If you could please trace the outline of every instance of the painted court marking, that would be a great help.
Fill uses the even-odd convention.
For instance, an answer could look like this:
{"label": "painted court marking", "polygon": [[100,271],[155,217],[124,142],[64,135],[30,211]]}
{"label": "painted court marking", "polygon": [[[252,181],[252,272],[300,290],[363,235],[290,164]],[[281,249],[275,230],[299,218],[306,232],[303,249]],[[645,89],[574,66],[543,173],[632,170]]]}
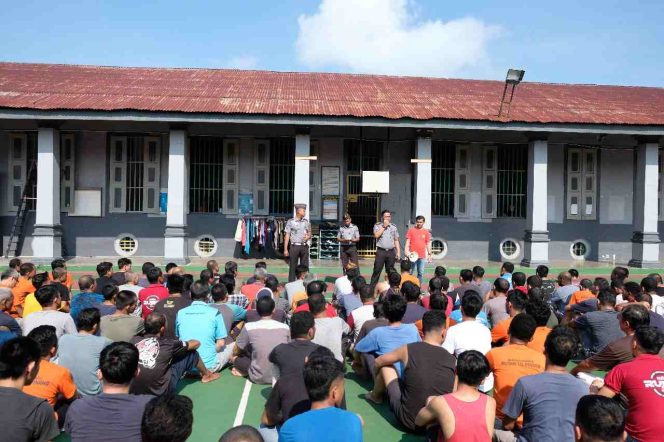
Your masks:
{"label": "painted court marking", "polygon": [[252,383],[247,379],[245,383],[244,389],[241,398],[237,411],[233,425],[233,428],[237,426],[242,425],[247,406],[250,393],[252,385]]}

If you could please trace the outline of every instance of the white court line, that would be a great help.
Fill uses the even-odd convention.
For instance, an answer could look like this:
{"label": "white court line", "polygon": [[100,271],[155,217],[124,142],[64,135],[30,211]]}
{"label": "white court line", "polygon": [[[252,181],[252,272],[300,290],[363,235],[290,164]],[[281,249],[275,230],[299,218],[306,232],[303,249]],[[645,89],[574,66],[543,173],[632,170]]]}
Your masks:
{"label": "white court line", "polygon": [[234,427],[242,425],[247,405],[252,384],[247,378],[244,388],[234,421],[233,426]]}

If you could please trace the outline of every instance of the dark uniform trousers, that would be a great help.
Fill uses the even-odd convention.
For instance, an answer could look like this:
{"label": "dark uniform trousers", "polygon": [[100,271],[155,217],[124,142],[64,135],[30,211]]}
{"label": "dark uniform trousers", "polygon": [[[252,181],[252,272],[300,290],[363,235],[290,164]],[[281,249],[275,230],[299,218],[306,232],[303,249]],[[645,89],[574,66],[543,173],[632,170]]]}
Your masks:
{"label": "dark uniform trousers", "polygon": [[307,244],[299,245],[295,245],[293,244],[289,246],[289,282],[295,281],[296,279],[295,269],[297,265],[302,265],[309,266],[309,248]]}
{"label": "dark uniform trousers", "polygon": [[390,269],[394,269],[396,258],[396,252],[395,248],[389,249],[385,249],[378,247],[376,253],[371,281],[371,285],[374,287],[379,281],[380,275],[384,267],[386,272],[389,272]]}
{"label": "dark uniform trousers", "polygon": [[350,245],[346,245],[342,244],[340,248],[340,256],[342,264],[342,269],[344,274],[345,274],[347,266],[349,262],[353,262],[359,269],[359,265],[357,251],[357,246],[354,244]]}

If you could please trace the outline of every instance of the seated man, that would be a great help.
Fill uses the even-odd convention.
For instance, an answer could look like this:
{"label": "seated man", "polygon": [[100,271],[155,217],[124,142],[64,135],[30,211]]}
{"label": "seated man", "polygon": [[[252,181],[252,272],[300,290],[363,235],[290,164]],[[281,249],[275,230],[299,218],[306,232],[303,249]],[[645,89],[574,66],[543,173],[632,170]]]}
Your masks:
{"label": "seated man", "polygon": [[547,327],[547,324],[551,315],[550,309],[547,303],[541,297],[531,297],[526,306],[526,313],[533,317],[536,321],[537,327],[531,341],[527,345],[533,349],[540,352],[544,352],[544,343],[548,334],[550,333],[551,328]]}
{"label": "seated man", "polygon": [[339,408],[344,397],[345,390],[344,371],[344,364],[333,358],[313,358],[306,363],[303,374],[304,382],[311,404],[311,410],[288,419],[281,428],[279,435],[280,442],[316,441],[321,442],[359,442],[363,440],[362,430],[363,420],[356,414]]}
{"label": "seated man", "polygon": [[182,395],[163,395],[165,396],[156,397],[149,401],[145,408],[141,424],[141,432],[142,442],[161,442],[165,441],[174,442],[185,442],[191,435],[193,428],[193,402],[189,397]]}
{"label": "seated man", "polygon": [[[157,302],[154,306],[153,311],[164,315],[166,319],[165,337],[171,339],[176,339],[175,324],[178,312],[191,304],[191,295],[185,296],[184,292],[185,276],[178,274],[171,274],[168,279],[167,286],[169,296]],[[207,293],[207,285],[206,290]]]}
{"label": "seated man", "polygon": [[247,323],[259,321],[261,318],[256,309],[256,303],[259,298],[264,297],[270,297],[275,303],[275,308],[270,319],[286,324],[288,316],[282,308],[277,308],[277,301],[285,301],[280,298],[277,290],[276,294],[267,286],[260,289],[256,294],[256,300],[252,304],[251,309],[246,312],[246,317],[245,319]]}
{"label": "seated man", "polygon": [[473,349],[460,354],[457,361],[456,370],[457,385],[454,392],[429,398],[426,407],[422,408],[416,417],[415,424],[421,428],[436,421],[440,426],[439,441],[490,441],[492,437],[495,412],[495,400],[487,395],[480,393],[478,389],[490,371],[488,361],[483,354]]}
{"label": "seated man", "polygon": [[570,325],[578,330],[586,355],[590,356],[601,351],[610,343],[624,336],[624,332],[620,328],[620,324],[618,318],[618,314],[615,310],[615,295],[609,290],[603,290],[598,294],[599,306],[599,310],[589,312],[576,318]]}
{"label": "seated man", "polygon": [[427,310],[419,303],[420,299],[420,287],[409,281],[402,282],[401,290],[401,294],[405,297],[407,304],[406,312],[402,320],[403,323],[408,324],[413,324],[422,319]]}
{"label": "seated man", "polygon": [[72,297],[70,308],[70,314],[77,326],[78,324],[78,317],[80,312],[85,309],[93,307],[98,308],[103,303],[104,299],[102,294],[97,292],[94,278],[88,275],[85,275],[78,279],[78,284],[80,292]]}
{"label": "seated man", "polygon": [[301,264],[297,265],[295,270],[296,280],[285,284],[285,299],[291,304],[296,293],[305,292],[304,279],[309,272],[309,267]]}
{"label": "seated man", "polygon": [[73,334],[77,333],[76,326],[70,314],[59,311],[61,300],[59,293],[53,286],[47,285],[43,285],[35,294],[37,300],[42,307],[42,310],[33,313],[23,320],[22,327],[25,335],[29,334],[31,330],[41,325],[54,325],[56,332],[58,338],[65,334]]}
{"label": "seated man", "polygon": [[[419,288],[420,287],[420,283],[419,279],[415,276],[411,274],[412,264],[410,260],[406,259],[402,259],[400,262],[400,272],[401,270],[400,279],[400,286],[402,287],[405,282],[411,282]],[[421,258],[424,259],[424,257]]]}
{"label": "seated man", "polygon": [[316,331],[314,317],[310,312],[298,312],[293,315],[290,322],[290,331],[291,341],[287,343],[281,343],[274,348],[269,355],[269,361],[274,364],[275,378],[292,374],[296,374],[301,375],[305,361],[309,354],[321,346],[312,342]]}
{"label": "seated man", "polygon": [[0,287],[0,327],[6,327],[8,331],[12,332],[17,336],[22,335],[22,331],[17,321],[12,317],[8,313],[11,309],[13,302],[13,298],[12,293],[10,288],[4,287]]}
{"label": "seated man", "polygon": [[314,316],[316,332],[312,342],[326,347],[332,351],[335,356],[339,361],[343,362],[345,354],[343,343],[345,336],[350,336],[352,332],[348,324],[339,317],[329,317],[326,310],[327,303],[324,297],[321,293],[315,293],[308,297],[309,310]]}
{"label": "seated man", "polygon": [[[220,312],[225,319],[227,314],[225,312],[230,311],[232,315],[232,319],[231,324],[245,320],[247,311],[238,305],[229,302],[229,294],[228,289],[224,284],[220,283],[211,287],[210,294],[213,303],[209,305],[220,311]],[[200,280],[191,285],[191,292],[200,292],[208,289]],[[230,325],[226,323],[227,329],[229,329]]]}
{"label": "seated man", "polygon": [[[296,308],[294,308],[294,312],[306,311],[310,311],[308,300],[309,297],[315,294],[321,294],[325,300],[325,293],[327,285],[326,283],[322,281],[314,280],[307,284],[306,285],[306,298],[302,299],[301,303],[296,301]],[[330,303],[326,303],[325,311],[327,317],[337,317],[337,312],[334,306]],[[297,295],[295,299],[297,300]]]}
{"label": "seated man", "polygon": [[364,323],[374,318],[373,314],[374,310],[374,294],[369,285],[362,286],[359,291],[360,300],[362,301],[362,306],[354,310],[348,317],[347,321],[354,334],[354,338],[356,341]]}
{"label": "seated man", "polygon": [[53,409],[46,400],[32,396],[23,392],[23,388],[30,385],[37,376],[41,360],[39,345],[32,339],[25,337],[17,337],[6,342],[0,349],[0,410],[0,426],[2,433],[2,440],[11,441],[45,441],[55,439],[60,433],[59,427]]}
{"label": "seated man", "polygon": [[[141,441],[141,421],[146,404],[154,397],[150,395],[137,395],[129,394],[130,384],[139,371],[139,353],[134,345],[126,342],[114,342],[102,350],[100,357],[100,370],[103,393],[96,396],[89,396],[76,400],[70,407],[64,428],[74,441],[112,440]],[[110,420],[111,415],[116,418]]]}
{"label": "seated man", "polygon": [[336,304],[339,310],[339,314],[342,319],[347,320],[348,316],[356,309],[361,307],[362,303],[359,292],[361,288],[367,284],[365,278],[361,276],[356,276],[351,283],[353,292],[339,295],[336,299]]}
{"label": "seated man", "polygon": [[509,314],[507,311],[507,296],[509,289],[509,283],[503,278],[497,278],[494,282],[492,290],[487,295],[484,299],[485,301],[482,310],[487,316],[493,330],[496,325],[509,318]]}
{"label": "seated man", "polygon": [[110,315],[102,316],[100,322],[100,329],[101,335],[115,342],[120,341],[130,342],[134,336],[142,334],[144,331],[143,319],[137,317],[132,314],[137,306],[138,301],[135,293],[130,291],[122,291],[117,294],[115,300],[116,312]]}
{"label": "seated man", "polygon": [[287,325],[271,319],[275,306],[274,300],[270,297],[259,297],[256,303],[256,310],[261,317],[259,321],[248,323],[243,327],[235,343],[235,349],[232,361],[234,366],[232,372],[236,376],[248,376],[252,382],[262,384],[271,384],[273,380],[273,366],[269,359],[269,355],[277,345],[288,342],[290,338],[290,331]]}
{"label": "seated man", "polygon": [[615,401],[600,395],[586,395],[580,399],[576,407],[575,426],[575,432],[576,440],[581,441],[596,441],[621,442],[625,440],[625,415],[619,404]]}
{"label": "seated man", "polygon": [[507,297],[506,302],[506,307],[509,317],[494,325],[491,331],[492,345],[499,346],[507,342],[509,338],[508,334],[508,330],[512,320],[517,314],[524,312],[529,298],[520,291],[511,291]]}
{"label": "seated man", "polygon": [[187,373],[197,367],[203,383],[207,383],[219,378],[220,374],[210,372],[202,362],[196,350],[201,345],[197,340],[182,341],[165,337],[166,318],[162,313],[152,312],[144,321],[145,332],[144,336],[135,336],[131,341],[139,351],[139,361],[140,371],[132,383],[129,393],[136,394],[149,394],[158,396],[167,393],[174,394],[179,380]]}
{"label": "seated man", "polygon": [[[461,308],[453,310],[449,317],[451,326],[461,323],[465,319]],[[480,310],[473,319],[479,324],[481,324],[488,329],[490,328],[489,320],[486,313]],[[471,293],[475,294],[480,297],[480,309],[483,307],[482,299],[475,287],[476,286],[468,285],[462,293],[460,300],[460,306],[462,304],[463,298],[467,293]]]}
{"label": "seated man", "polygon": [[168,289],[164,286],[164,276],[160,268],[154,266],[147,269],[146,276],[149,285],[141,290],[139,293],[138,300],[141,305],[141,309],[144,320],[148,314],[152,313],[157,302],[168,297],[169,293]]}
{"label": "seated man", "polygon": [[33,396],[47,400],[54,410],[58,419],[59,428],[63,426],[69,406],[73,400],[77,398],[77,388],[73,381],[70,371],[66,368],[49,361],[57,355],[58,343],[55,327],[48,325],[44,325],[34,328],[27,337],[34,340],[40,346],[41,354],[41,360],[36,378],[30,385],[24,387],[23,391]]}
{"label": "seated man", "polygon": [[[387,390],[390,408],[399,422],[410,431],[416,431],[423,430],[415,426],[415,419],[419,411],[426,405],[426,401],[429,396],[449,394],[454,390],[456,358],[441,346],[446,332],[446,319],[443,311],[428,311],[422,319],[424,335],[423,341],[409,344],[402,346],[391,352],[378,357],[375,362],[377,372],[373,391],[366,394],[367,399],[379,404],[383,394]],[[403,366],[403,375],[400,380],[393,365],[399,361]]]}

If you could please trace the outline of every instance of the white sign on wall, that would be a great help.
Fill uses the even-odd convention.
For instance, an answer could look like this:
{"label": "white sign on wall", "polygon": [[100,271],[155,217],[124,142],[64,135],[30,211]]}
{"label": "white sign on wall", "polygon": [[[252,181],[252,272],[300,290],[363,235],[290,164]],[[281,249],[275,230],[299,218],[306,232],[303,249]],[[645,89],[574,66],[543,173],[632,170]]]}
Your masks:
{"label": "white sign on wall", "polygon": [[362,171],[362,193],[389,193],[389,171]]}

